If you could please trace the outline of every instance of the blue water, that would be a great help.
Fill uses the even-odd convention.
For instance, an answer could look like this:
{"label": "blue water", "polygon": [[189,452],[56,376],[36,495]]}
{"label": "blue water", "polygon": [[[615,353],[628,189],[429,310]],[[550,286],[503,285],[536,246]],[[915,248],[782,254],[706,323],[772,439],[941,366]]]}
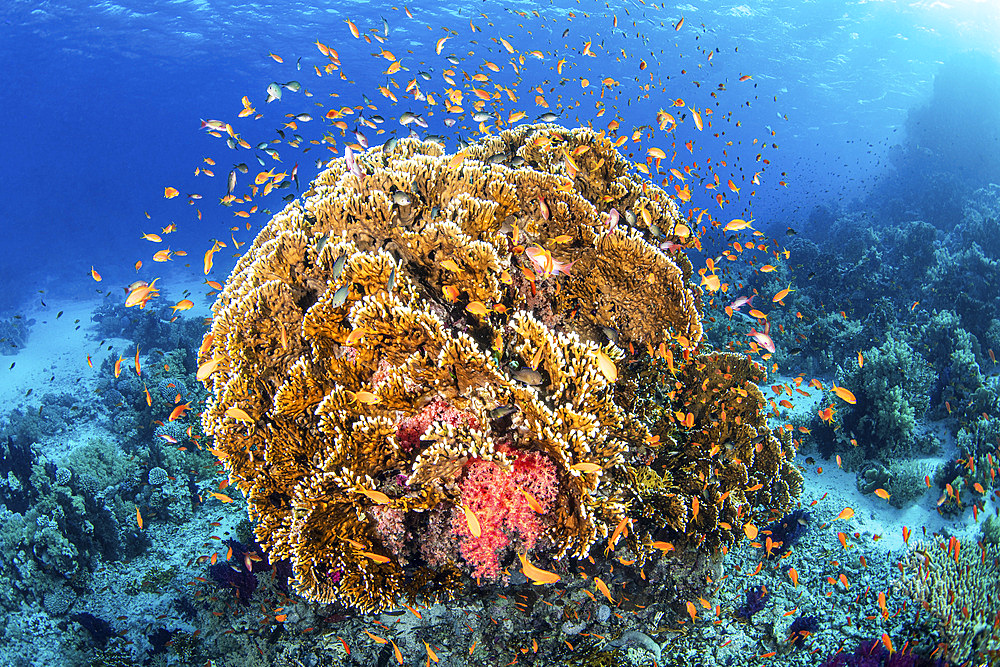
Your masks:
{"label": "blue water", "polygon": [[[722,223],[742,217],[784,243],[789,226],[803,237],[823,237],[822,220],[860,210],[887,223],[922,220],[947,233],[973,191],[1000,180],[1000,10],[994,2],[689,2],[672,5],[585,2],[523,3],[412,3],[408,19],[401,4],[194,1],[115,3],[6,1],[0,7],[1,128],[0,197],[0,322],[20,314],[41,319],[50,300],[115,301],[129,282],[159,277],[171,304],[183,297],[173,284],[201,283],[203,254],[217,238],[227,243],[208,278],[223,283],[236,258],[235,245],[249,242],[270,216],[263,209],[244,220],[220,204],[232,165],[246,162],[250,175],[239,174],[241,193],[259,170],[297,171],[301,185],[252,202],[272,212],[281,210],[283,195],[300,195],[318,171],[317,160],[341,157],[346,140],[322,118],[329,108],[373,103],[364,113],[384,116],[383,132],[361,127],[371,145],[410,133],[397,119],[405,109],[426,115],[428,133],[444,135],[449,152],[474,135],[475,123],[447,128],[440,104],[433,114],[397,87],[398,106],[379,94],[390,61],[376,56],[381,48],[391,50],[410,71],[394,78],[403,83],[412,78],[440,99],[442,70],[480,70],[484,60],[504,64],[509,57],[499,37],[523,53],[538,49],[544,60],[526,55],[516,103],[504,99],[503,112],[525,110],[527,123],[546,110],[532,104],[538,85],[564,125],[603,128],[616,117],[625,136],[637,127],[655,125],[659,108],[683,118],[670,146],[664,136],[625,146],[639,163],[654,144],[694,167],[692,205],[718,211],[713,198],[731,179],[742,191],[716,216]],[[233,151],[198,127],[201,119],[224,119],[252,145],[274,139],[293,114],[312,114],[293,131],[304,137],[299,147],[277,142],[280,163],[259,149]],[[337,72],[318,77],[313,68],[327,63],[314,43],[318,41],[338,50],[346,80]],[[266,104],[268,83],[300,80],[303,89]],[[595,107],[604,76],[625,84],[603,95],[606,112],[598,118]],[[167,247],[188,252],[165,263],[153,262],[152,253]],[[236,119],[244,94],[263,117]],[[337,136],[337,151],[309,144],[327,131]],[[487,85],[516,85],[508,63]],[[691,108],[712,111],[702,132],[693,127]],[[366,35],[385,38],[385,44],[352,38],[348,18]],[[721,249],[724,238],[713,232],[704,240],[709,251]],[[985,294],[986,323],[997,298]],[[141,239],[143,233],[161,234],[162,245]],[[568,60],[563,77],[553,70],[559,58]],[[719,190],[704,190],[714,173],[720,180]],[[434,43],[455,31],[437,56]],[[985,341],[976,352],[986,374]],[[15,395],[28,390],[0,378]],[[463,59],[458,67],[444,60],[451,53]],[[920,297],[899,296],[901,309]],[[36,324],[32,335],[46,337],[45,327]],[[417,71],[429,72],[434,82],[420,80]],[[596,57],[581,54],[589,40]],[[168,185],[181,195],[165,199]],[[215,177],[194,174],[207,166]],[[356,130],[357,114],[344,119]]]}
{"label": "blue water", "polygon": [[[433,53],[433,44],[446,26],[468,38],[468,19],[485,12],[499,34],[518,36],[521,30],[506,5],[410,6],[418,18],[410,21],[397,9],[345,5],[319,10],[300,3],[231,4],[203,2],[108,4],[8,2],[1,8],[6,97],[1,109],[6,158],[3,164],[2,304],[12,305],[42,283],[54,289],[84,278],[91,264],[106,266],[111,280],[127,280],[123,269],[141,256],[140,233],[176,220],[180,243],[191,246],[225,229],[226,216],[202,201],[206,218],[199,225],[160,193],[171,182],[184,192],[204,190],[207,200],[219,196],[221,172],[214,189],[190,174],[216,144],[198,132],[198,118],[232,117],[245,93],[259,104],[268,81],[291,79],[295,60],[303,58],[302,83],[329,92],[310,70],[323,59],[311,42],[320,39],[336,45],[357,91],[376,99],[375,86],[383,81],[367,63],[374,48],[350,38],[343,20],[349,18],[369,27],[381,27],[381,16],[390,21],[391,40],[440,71],[444,64]],[[763,137],[768,127],[776,131],[770,176],[758,190],[757,217],[801,218],[816,202],[848,201],[864,194],[885,167],[888,148],[899,141],[907,112],[928,98],[939,63],[969,48],[995,54],[998,15],[991,3],[819,3],[694,3],[654,11],[635,2],[621,7],[619,32],[609,29],[607,11],[600,5],[548,5],[557,26],[517,40],[520,46],[567,52],[589,38],[609,40],[608,51],[647,58],[657,78],[669,76],[669,93],[704,106],[718,83],[729,82],[720,109],[736,114],[747,137]],[[755,148],[745,143],[730,148],[730,160],[752,176]],[[269,130],[284,111],[311,107],[300,95],[295,107],[283,101],[266,109]],[[593,68],[611,77],[634,71],[608,57]],[[626,126],[651,122],[649,117],[619,104]],[[683,13],[687,29],[675,33],[670,27]],[[593,12],[566,23],[566,11]],[[777,186],[779,172],[787,172],[788,189]],[[754,82],[735,83],[742,73],[752,73]],[[269,60],[269,51],[283,56],[284,66]],[[708,49],[719,50],[709,65],[704,56]],[[572,29],[566,41],[558,38],[564,25]]]}

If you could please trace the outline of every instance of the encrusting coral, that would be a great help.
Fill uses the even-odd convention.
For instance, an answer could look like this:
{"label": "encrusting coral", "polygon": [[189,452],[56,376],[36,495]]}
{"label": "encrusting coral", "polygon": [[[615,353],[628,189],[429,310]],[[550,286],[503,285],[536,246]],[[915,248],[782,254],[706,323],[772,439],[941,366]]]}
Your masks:
{"label": "encrusting coral", "polygon": [[[667,529],[713,551],[735,538],[720,526],[746,521],[755,504],[784,511],[798,490],[791,441],[767,430],[757,381],[764,371],[743,356],[695,353],[702,338],[700,290],[692,283],[692,265],[680,250],[698,243],[665,192],[629,174],[632,166],[603,134],[536,124],[506,130],[447,157],[439,145],[410,138],[331,162],[304,196],[271,219],[236,266],[215,306],[212,327],[201,348],[199,375],[213,392],[202,422],[233,482],[246,496],[257,539],[272,560],[290,559],[298,592],[308,598],[375,612],[406,601],[448,599],[460,593],[466,573],[493,580],[520,555],[537,562],[568,557],[585,558],[598,540],[617,539],[629,517],[637,523],[631,535],[655,535],[663,517],[637,506],[654,500],[629,480],[649,456],[660,457],[660,502],[676,510]],[[645,353],[669,345],[687,360],[674,401],[697,414],[685,429],[660,429],[677,447],[655,449],[650,422],[632,410],[619,387],[636,387],[630,377],[657,361]],[[689,505],[702,495],[702,515]]]}

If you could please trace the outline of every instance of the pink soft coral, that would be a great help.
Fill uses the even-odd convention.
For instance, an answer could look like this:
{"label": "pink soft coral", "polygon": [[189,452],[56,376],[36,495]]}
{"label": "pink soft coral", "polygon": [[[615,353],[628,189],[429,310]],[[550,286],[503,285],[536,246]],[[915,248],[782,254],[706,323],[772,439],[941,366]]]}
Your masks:
{"label": "pink soft coral", "polygon": [[556,499],[558,486],[554,463],[545,455],[534,451],[527,452],[501,448],[514,459],[509,471],[491,461],[474,459],[467,464],[461,483],[461,504],[472,510],[481,525],[481,535],[477,538],[472,536],[463,510],[457,507],[452,516],[452,529],[460,539],[460,554],[471,565],[476,576],[496,580],[500,575],[499,560],[516,534],[526,551],[532,550],[546,526],[530,506],[521,489],[532,495],[541,506],[544,514]]}
{"label": "pink soft coral", "polygon": [[396,435],[401,447],[407,452],[419,446],[420,439],[433,422],[440,421],[453,425],[464,424],[473,427],[478,427],[478,421],[470,414],[460,411],[449,403],[439,398],[435,398],[417,413],[412,416],[401,419],[396,425],[397,431]]}

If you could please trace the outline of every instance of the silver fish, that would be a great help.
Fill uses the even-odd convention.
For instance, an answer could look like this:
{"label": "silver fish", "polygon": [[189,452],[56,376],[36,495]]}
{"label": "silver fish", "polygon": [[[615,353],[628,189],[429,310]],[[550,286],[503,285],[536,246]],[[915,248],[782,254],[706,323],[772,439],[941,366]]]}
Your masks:
{"label": "silver fish", "polygon": [[293,92],[298,92],[301,88],[301,83],[297,81],[293,80],[288,82],[281,85],[289,90]]}
{"label": "silver fish", "polygon": [[330,233],[328,232],[318,238],[316,248],[317,255],[319,255],[330,237]]}
{"label": "silver fish", "polygon": [[332,273],[332,280],[334,281],[338,280],[342,272],[345,265],[347,259],[347,255],[343,253],[336,261],[333,268]]}
{"label": "silver fish", "polygon": [[335,293],[331,302],[331,306],[336,308],[344,305],[349,294],[349,285],[342,285]]}
{"label": "silver fish", "polygon": [[268,85],[266,90],[267,94],[266,102],[269,103],[275,100],[280,100],[282,96],[282,89],[281,85],[275,82],[273,82]]}
{"label": "silver fish", "polygon": [[295,119],[301,122],[308,122],[314,119],[310,114],[306,113],[300,113],[295,116]]}

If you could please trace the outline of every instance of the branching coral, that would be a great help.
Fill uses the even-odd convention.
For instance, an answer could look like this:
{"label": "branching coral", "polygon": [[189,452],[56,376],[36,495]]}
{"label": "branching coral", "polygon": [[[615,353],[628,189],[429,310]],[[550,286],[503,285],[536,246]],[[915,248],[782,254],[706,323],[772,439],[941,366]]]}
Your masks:
{"label": "branching coral", "polygon": [[997,594],[1000,589],[1000,550],[995,544],[963,542],[955,538],[934,543],[920,543],[910,555],[909,567],[902,582],[902,588],[936,619],[948,645],[944,656],[951,657],[957,663],[989,656],[992,665],[1000,654],[1000,638],[997,634],[1000,612]]}
{"label": "branching coral", "polygon": [[[439,600],[458,593],[464,571],[492,577],[519,551],[537,559],[587,556],[593,544],[621,526],[633,501],[624,482],[646,452],[651,433],[618,392],[617,377],[629,373],[621,347],[641,350],[679,341],[690,351],[701,342],[700,291],[691,283],[692,266],[681,251],[661,252],[661,238],[683,248],[695,243],[667,194],[629,175],[630,166],[601,134],[547,126],[520,126],[446,157],[439,145],[408,138],[359,156],[360,177],[336,159],[304,196],[273,218],[241,258],[214,307],[214,320],[199,357],[213,395],[202,421],[234,483],[247,497],[257,539],[272,557],[291,560],[298,593],[320,602],[338,601],[363,611],[382,610],[404,599]],[[786,469],[792,446],[767,431],[744,357],[701,356],[686,374],[681,400],[697,404],[699,437],[722,445],[718,466],[707,453],[696,463],[687,460],[695,446],[678,433],[679,451],[664,454],[666,489],[684,502],[702,489],[697,474],[726,478],[734,499],[691,520],[677,504],[676,527],[711,536],[720,514],[732,522],[755,503],[783,507],[798,488]],[[762,481],[760,488],[745,492],[746,480]],[[711,537],[711,548],[732,539]]]}

